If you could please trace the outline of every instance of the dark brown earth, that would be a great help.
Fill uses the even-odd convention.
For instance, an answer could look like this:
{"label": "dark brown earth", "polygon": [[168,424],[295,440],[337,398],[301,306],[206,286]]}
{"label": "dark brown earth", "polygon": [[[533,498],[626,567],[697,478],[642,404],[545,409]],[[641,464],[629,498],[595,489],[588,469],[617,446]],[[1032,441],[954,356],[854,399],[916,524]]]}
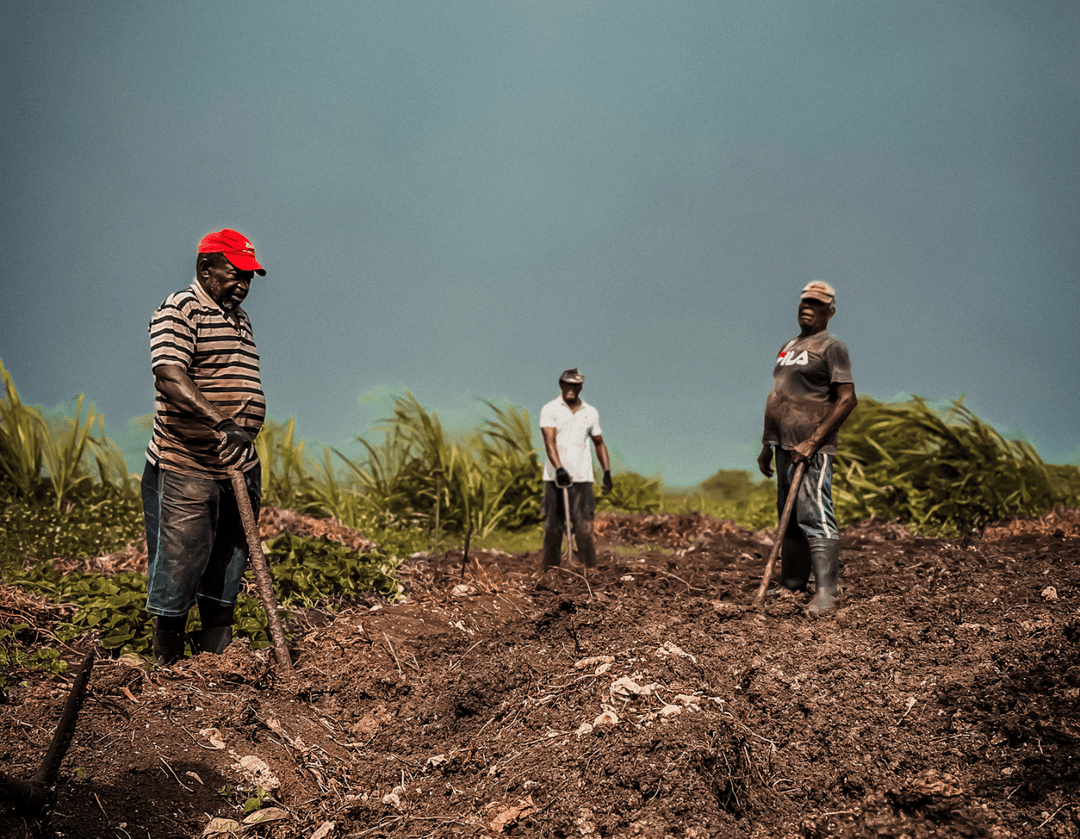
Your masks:
{"label": "dark brown earth", "polygon": [[[60,837],[197,837],[219,818],[244,819],[244,802],[263,786],[266,811],[283,819],[245,828],[244,836],[314,839],[368,837],[1080,837],[1080,511],[1064,511],[1035,522],[1018,522],[967,542],[914,538],[894,524],[871,523],[845,531],[842,608],[828,617],[810,618],[800,596],[771,601],[762,615],[750,607],[768,551],[767,536],[701,516],[604,518],[601,569],[549,573],[550,588],[537,588],[537,558],[488,552],[473,558],[461,580],[461,554],[414,557],[403,568],[410,599],[402,604],[356,604],[332,616],[299,615],[293,679],[278,675],[271,656],[238,641],[221,657],[201,656],[170,669],[147,670],[137,662],[100,660],[62,772],[51,834]],[[71,682],[29,673],[0,708],[0,759],[7,774],[29,779],[51,739]],[[19,600],[24,619],[56,620],[43,604]],[[32,835],[23,821],[0,821],[0,835]]]}

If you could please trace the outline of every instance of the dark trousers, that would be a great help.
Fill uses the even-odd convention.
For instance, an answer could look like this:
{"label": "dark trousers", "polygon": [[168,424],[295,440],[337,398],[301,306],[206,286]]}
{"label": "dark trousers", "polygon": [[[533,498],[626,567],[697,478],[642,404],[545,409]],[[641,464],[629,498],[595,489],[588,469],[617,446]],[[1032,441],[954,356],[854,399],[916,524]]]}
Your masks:
{"label": "dark trousers", "polygon": [[[596,567],[596,551],[593,530],[593,521],[595,514],[595,499],[592,482],[573,483],[567,490],[570,504],[570,517],[578,558],[587,567]],[[562,540],[566,530],[566,510],[562,488],[557,488],[554,482],[548,481],[545,486],[541,509],[544,520],[543,563],[544,570],[560,565]]]}

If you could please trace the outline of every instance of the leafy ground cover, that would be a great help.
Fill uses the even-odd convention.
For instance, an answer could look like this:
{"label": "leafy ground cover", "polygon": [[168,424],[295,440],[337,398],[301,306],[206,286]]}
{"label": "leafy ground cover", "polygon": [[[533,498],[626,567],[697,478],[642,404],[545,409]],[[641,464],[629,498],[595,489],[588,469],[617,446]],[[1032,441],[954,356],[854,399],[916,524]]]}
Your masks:
{"label": "leafy ground cover", "polygon": [[[852,837],[1080,837],[1080,775],[1080,510],[1062,510],[1034,520],[1014,520],[965,541],[914,536],[895,523],[873,522],[845,529],[842,608],[829,617],[812,619],[799,596],[770,601],[762,615],[750,608],[770,536],[700,514],[601,516],[602,567],[586,575],[575,565],[539,584],[537,555],[474,551],[463,574],[461,550],[411,556],[398,570],[407,596],[396,604],[372,594],[329,611],[310,605],[290,614],[295,677],[281,677],[267,652],[241,640],[219,657],[199,656],[170,669],[150,669],[134,658],[98,661],[62,776],[51,830],[63,837],[193,837],[263,818],[241,833],[267,837]],[[66,698],[66,681],[40,669],[20,669],[0,711],[0,759],[7,774],[29,778],[41,758]],[[65,617],[61,607],[16,587],[0,587],[0,626],[45,637]],[[29,836],[27,825],[8,818],[0,835]],[[82,647],[73,642],[63,654],[75,662]]]}

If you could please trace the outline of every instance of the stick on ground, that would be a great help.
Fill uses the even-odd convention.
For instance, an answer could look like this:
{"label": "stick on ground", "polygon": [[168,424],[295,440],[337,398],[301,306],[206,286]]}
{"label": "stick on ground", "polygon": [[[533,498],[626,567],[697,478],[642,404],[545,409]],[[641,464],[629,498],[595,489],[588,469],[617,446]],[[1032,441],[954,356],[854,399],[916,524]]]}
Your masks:
{"label": "stick on ground", "polygon": [[91,649],[85,656],[68,695],[63,713],[47,752],[33,778],[27,782],[0,773],[0,799],[9,799],[17,802],[15,810],[30,818],[39,819],[47,817],[55,800],[56,793],[55,786],[60,766],[73,737],[79,713],[83,703],[96,653]]}
{"label": "stick on ground", "polygon": [[765,594],[774,570],[776,560],[779,555],[783,539],[797,495],[805,469],[806,463],[804,460],[797,465],[781,516],[774,540],[761,582],[754,600],[754,608],[763,609]]}
{"label": "stick on ground", "polygon": [[568,487],[562,487],[562,491],[564,504],[565,520],[567,545],[566,558],[566,563],[569,565],[573,558],[573,541]]}

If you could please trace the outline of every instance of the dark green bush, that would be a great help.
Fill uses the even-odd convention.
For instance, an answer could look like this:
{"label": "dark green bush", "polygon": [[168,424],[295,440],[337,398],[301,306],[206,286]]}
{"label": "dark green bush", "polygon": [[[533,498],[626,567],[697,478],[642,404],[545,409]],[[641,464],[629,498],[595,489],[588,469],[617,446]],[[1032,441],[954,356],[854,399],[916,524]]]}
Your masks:
{"label": "dark green bush", "polygon": [[918,397],[902,403],[883,403],[861,396],[859,405],[842,428],[834,485],[838,517],[846,525],[873,517],[896,519],[918,533],[955,537],[1011,516],[1038,516],[1058,505],[1077,504],[1076,482],[1069,484],[1069,467],[1047,467],[1029,443],[1005,438],[957,400],[945,409],[935,409]]}

